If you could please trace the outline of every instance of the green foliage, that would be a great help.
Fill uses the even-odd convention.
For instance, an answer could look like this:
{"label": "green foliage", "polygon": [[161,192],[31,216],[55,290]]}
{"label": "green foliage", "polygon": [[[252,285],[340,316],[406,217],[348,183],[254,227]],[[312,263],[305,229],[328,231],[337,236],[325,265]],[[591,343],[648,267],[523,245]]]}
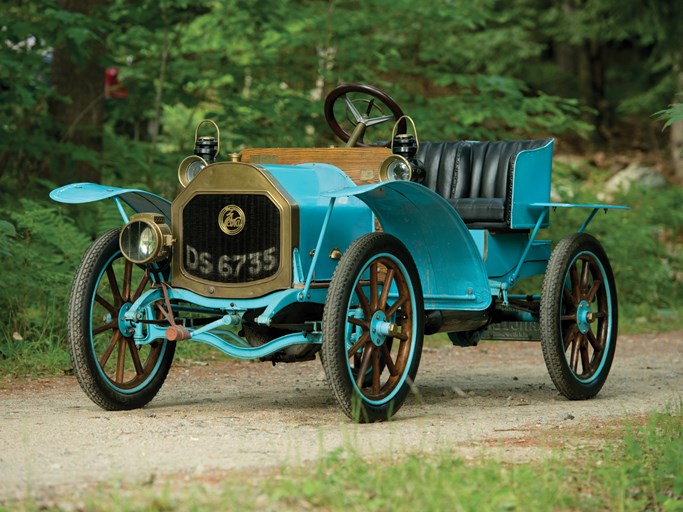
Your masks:
{"label": "green foliage", "polygon": [[456,0],[433,2],[398,0],[303,2],[269,0],[256,4],[245,0],[136,2],[117,0],[92,7],[89,15],[65,10],[52,1],[41,7],[27,0],[21,0],[4,10],[3,41],[8,50],[0,53],[0,77],[0,99],[0,172],[22,173],[30,179],[18,183],[22,192],[30,192],[33,176],[48,177],[60,161],[86,160],[96,165],[99,156],[64,142],[46,108],[49,102],[71,100],[55,97],[50,81],[50,57],[54,47],[65,48],[76,61],[84,62],[91,54],[92,43],[103,43],[107,50],[104,65],[118,67],[129,96],[126,100],[107,99],[104,168],[123,181],[140,172],[150,187],[161,184],[162,169],[191,151],[193,124],[202,117],[214,117],[222,125],[225,151],[246,147],[327,145],[334,142],[321,116],[321,97],[340,81],[370,82],[390,90],[416,119],[421,133],[428,139],[498,138],[537,133],[587,133],[591,127],[578,119],[586,108],[577,101],[577,73],[554,54],[572,54],[586,44],[633,46],[629,62],[641,63],[639,52],[649,52],[649,74],[622,63],[624,71],[607,77],[622,90],[626,84],[637,84],[637,89],[616,98],[634,112],[636,102],[663,105],[669,98],[681,47],[675,24],[680,7],[656,2],[641,8],[611,0],[558,5],[542,0],[526,0],[503,4],[496,0]]}
{"label": "green foliage", "polygon": [[0,256],[7,256],[11,257],[11,252],[12,238],[16,236],[16,229],[12,223],[4,220],[0,220]]}
{"label": "green foliage", "polygon": [[[666,121],[664,126],[665,128],[670,126],[674,123],[683,121],[683,103],[675,103],[671,105],[666,109],[659,111],[655,114],[658,119]],[[683,97],[683,93],[679,94],[679,96]]]}
{"label": "green foliage", "polygon": [[[587,2],[542,2],[545,8],[539,13],[539,30],[552,41],[551,46],[563,63],[553,68],[545,68],[546,72],[530,81],[535,85],[545,83],[559,94],[576,94],[591,107],[602,110],[612,116],[637,115],[641,124],[646,124],[649,113],[669,102],[677,86],[678,75],[683,66],[683,32],[679,21],[683,18],[683,5],[679,2],[656,1],[640,2],[624,2],[620,0],[594,0]],[[540,5],[530,1],[530,6]]]}
{"label": "green foliage", "polygon": [[38,370],[45,366],[51,371],[64,366],[67,360],[64,340],[68,299],[72,276],[89,241],[74,225],[60,206],[22,199],[17,210],[0,209],[0,216],[0,274],[0,308],[4,313],[0,322],[0,367],[17,371]]}
{"label": "green foliage", "polygon": [[36,3],[25,0],[18,0],[3,8],[3,19],[0,26],[0,176],[7,174],[20,178],[16,183],[17,191],[22,195],[33,195],[32,186],[37,178],[48,178],[57,171],[57,161],[67,161],[69,166],[80,159],[96,164],[99,156],[92,151],[69,142],[57,128],[57,122],[49,116],[49,103],[72,102],[71,98],[57,96],[52,81],[51,64],[55,47],[63,47],[76,62],[82,62],[92,53],[92,44],[98,41],[98,32],[102,18],[106,18],[106,12],[99,8],[93,7],[91,16],[69,11],[51,2]]}
{"label": "green foliage", "polygon": [[[254,2],[235,0],[191,2],[175,0],[131,4],[130,0],[118,0],[101,5],[89,16],[67,11],[50,4],[44,9],[24,0],[6,10],[7,25],[2,30],[10,50],[0,52],[0,69],[13,80],[1,82],[0,103],[2,116],[0,145],[2,171],[48,175],[52,164],[67,156],[96,162],[97,156],[55,138],[46,106],[49,101],[70,101],[52,96],[49,58],[54,47],[66,48],[79,62],[87,58],[90,45],[102,35],[108,51],[105,64],[117,66],[129,99],[106,101],[105,165],[114,175],[127,176],[139,171],[154,177],[156,166],[168,164],[163,154],[179,159],[191,149],[193,125],[199,117],[214,117],[223,128],[225,150],[263,146],[325,145],[334,142],[321,116],[322,96],[340,81],[365,81],[387,88],[414,114],[423,133],[431,138],[509,136],[509,130],[524,132],[550,129],[554,132],[583,130],[587,127],[576,121],[580,109],[575,100],[543,92],[528,84],[524,63],[541,56],[545,44],[536,37],[533,22],[522,16],[525,6],[502,10],[495,0],[456,0],[448,4],[379,0],[362,5],[355,2]],[[138,145],[131,151],[119,151],[120,146]],[[163,128],[156,138],[158,121]]]}

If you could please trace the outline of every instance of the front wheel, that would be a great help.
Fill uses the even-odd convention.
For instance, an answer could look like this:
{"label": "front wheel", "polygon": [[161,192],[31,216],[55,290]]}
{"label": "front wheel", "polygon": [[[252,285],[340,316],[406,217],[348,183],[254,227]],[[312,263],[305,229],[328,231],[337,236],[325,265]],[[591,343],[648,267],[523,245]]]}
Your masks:
{"label": "front wheel", "polygon": [[611,367],[616,347],[618,313],[616,288],[611,266],[604,250],[599,242],[589,234],[577,233],[560,241],[552,253],[543,283],[540,316],[541,342],[547,369],[557,389],[566,397],[573,400],[588,399],[596,395],[605,383]]}
{"label": "front wheel", "polygon": [[352,420],[364,423],[387,420],[398,411],[404,402],[416,376],[422,351],[424,318],[422,289],[416,267],[406,247],[396,237],[383,233],[370,233],[355,241],[340,260],[331,282],[324,311],[321,356],[329,384],[340,407]]}
{"label": "front wheel", "polygon": [[[138,266],[123,258],[119,248],[119,228],[108,232],[93,242],[84,255],[73,282],[69,303],[68,326],[69,349],[76,377],[83,390],[99,406],[108,410],[126,410],[142,407],[156,395],[163,383],[171,366],[176,344],[165,339],[158,339],[149,344],[137,345],[123,318],[125,312],[141,295],[150,283],[148,275]],[[150,317],[142,320],[156,320],[154,309],[150,306],[145,314]]]}

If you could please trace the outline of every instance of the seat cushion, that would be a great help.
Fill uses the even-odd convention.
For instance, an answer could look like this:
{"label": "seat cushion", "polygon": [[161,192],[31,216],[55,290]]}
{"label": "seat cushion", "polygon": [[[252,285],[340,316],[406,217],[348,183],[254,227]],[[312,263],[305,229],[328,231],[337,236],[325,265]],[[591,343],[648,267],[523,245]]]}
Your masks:
{"label": "seat cushion", "polygon": [[478,223],[483,222],[500,223],[504,223],[505,219],[505,200],[501,198],[456,198],[447,200],[456,210],[465,223]]}
{"label": "seat cushion", "polygon": [[517,141],[492,141],[486,142],[468,141],[446,142],[426,142],[421,144],[417,157],[425,165],[426,175],[424,185],[448,200],[456,209],[465,222],[472,227],[485,228],[489,227],[498,229],[509,225],[509,220],[512,197],[512,181],[515,160],[520,151],[539,148],[547,144],[549,140],[519,140]]}

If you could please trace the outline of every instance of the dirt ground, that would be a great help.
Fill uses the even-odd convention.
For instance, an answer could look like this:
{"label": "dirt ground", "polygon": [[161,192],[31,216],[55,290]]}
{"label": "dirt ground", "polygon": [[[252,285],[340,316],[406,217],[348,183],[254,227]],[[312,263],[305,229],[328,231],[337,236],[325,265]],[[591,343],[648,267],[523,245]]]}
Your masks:
{"label": "dirt ground", "polygon": [[353,425],[339,412],[327,387],[319,361],[286,365],[221,360],[207,365],[175,365],[159,395],[146,408],[128,412],[109,412],[101,410],[82,393],[74,377],[35,379],[0,379],[0,505],[12,500],[73,492],[103,482],[156,482],[181,475],[190,480],[219,472],[248,473],[285,465],[300,465],[343,446],[362,453],[388,456],[417,451],[453,450],[468,460],[480,456],[484,450],[511,462],[542,456],[552,450],[546,440],[559,428],[594,434],[612,423],[664,409],[668,403],[680,401],[683,393],[683,330],[678,332],[620,337],[612,373],[601,393],[591,401],[571,402],[558,395],[545,369],[540,347],[537,343],[483,343],[475,348],[425,348],[417,380],[419,393],[410,397],[393,422],[369,425]]}

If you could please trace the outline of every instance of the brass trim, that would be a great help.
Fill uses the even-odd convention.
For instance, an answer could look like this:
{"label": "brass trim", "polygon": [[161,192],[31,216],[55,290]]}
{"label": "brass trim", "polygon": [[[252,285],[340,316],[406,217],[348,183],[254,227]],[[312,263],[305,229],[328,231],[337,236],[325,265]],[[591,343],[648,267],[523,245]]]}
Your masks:
{"label": "brass trim", "polygon": [[218,216],[218,225],[222,232],[230,236],[238,235],[243,229],[246,224],[246,216],[243,210],[239,207],[235,205],[226,205],[220,212]]}
{"label": "brass trim", "polygon": [[[330,282],[320,281],[318,282],[312,282],[309,288],[310,289],[320,289],[329,288],[330,284]],[[293,285],[292,288],[297,289],[305,289],[305,283],[300,283]]]}
{"label": "brass trim", "polygon": [[392,154],[384,159],[380,166],[379,173],[379,179],[381,182],[398,181],[396,180],[390,180],[388,177],[388,171],[389,167],[394,161],[398,161],[403,163],[407,166],[410,171],[409,177],[406,181],[410,181],[412,177],[413,172],[412,167],[409,162],[405,157],[396,154]]}
{"label": "brass trim", "polygon": [[[182,160],[179,165],[178,172],[178,177],[180,184],[185,189],[192,180],[187,178],[186,173],[187,169],[193,162],[198,161],[203,163],[206,168],[207,163],[204,159],[197,155],[190,155]],[[199,171],[203,170],[203,168]]]}
{"label": "brass trim", "polygon": [[[153,262],[166,257],[169,247],[166,243],[167,237],[171,235],[171,230],[164,222],[164,217],[157,214],[144,212],[133,215],[120,231],[119,236],[119,247],[124,258],[136,264],[145,264]],[[124,251],[122,242],[124,234],[131,225],[139,222],[145,224],[151,228],[155,236],[157,242],[152,254],[146,258],[139,260],[133,259]]]}
{"label": "brass trim", "polygon": [[204,119],[196,126],[194,143],[196,148],[197,139],[198,141],[199,135],[198,137],[200,127],[204,124],[211,124],[215,128],[217,135],[217,149],[215,157],[217,157],[220,153],[220,130],[217,124],[212,120],[208,119]]}
{"label": "brass trim", "polygon": [[[299,244],[299,207],[293,199],[267,171],[256,165],[239,162],[219,162],[206,166],[176,198],[171,208],[174,241],[172,263],[172,286],[188,289],[204,296],[222,298],[256,298],[277,290],[290,288],[292,284],[292,249]],[[222,192],[229,194],[257,194],[267,196],[280,211],[280,265],[274,275],[264,279],[247,283],[221,283],[198,278],[184,271],[180,266],[183,235],[181,216],[184,207],[198,194],[218,194]]]}
{"label": "brass trim", "polygon": [[399,123],[404,119],[410,122],[413,128],[413,132],[415,137],[417,147],[416,152],[417,154],[419,151],[419,140],[415,123],[411,117],[407,115],[402,115],[396,122],[392,130],[391,139],[391,143],[390,148],[393,154],[394,137],[396,137],[396,133]]}
{"label": "brass trim", "polygon": [[350,148],[355,147],[358,141],[362,139],[364,135],[367,128],[364,122],[358,122],[355,127],[346,144],[345,147]]}

